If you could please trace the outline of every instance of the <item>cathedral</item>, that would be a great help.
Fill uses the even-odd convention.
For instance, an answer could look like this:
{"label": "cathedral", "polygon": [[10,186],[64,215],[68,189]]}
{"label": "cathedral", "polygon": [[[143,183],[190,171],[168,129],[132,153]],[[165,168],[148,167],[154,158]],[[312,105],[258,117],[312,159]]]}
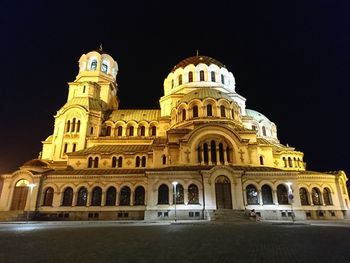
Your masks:
{"label": "cathedral", "polygon": [[252,109],[246,108],[246,99],[237,93],[234,75],[222,63],[211,57],[199,55],[184,59],[171,69],[164,81],[164,95],[159,99],[160,109],[119,109],[118,86],[117,81],[118,63],[101,49],[82,55],[79,60],[79,71],[74,81],[69,83],[67,100],[55,115],[53,132],[42,143],[43,147],[39,157],[23,164],[16,172],[1,175],[0,220],[18,220],[22,218],[37,220],[210,220],[233,220],[241,218],[253,209],[264,220],[291,220],[340,219],[349,218],[349,199],[346,185],[347,177],[343,171],[329,172],[307,171],[302,152],[290,146],[281,144],[278,138],[276,124],[266,116]]}

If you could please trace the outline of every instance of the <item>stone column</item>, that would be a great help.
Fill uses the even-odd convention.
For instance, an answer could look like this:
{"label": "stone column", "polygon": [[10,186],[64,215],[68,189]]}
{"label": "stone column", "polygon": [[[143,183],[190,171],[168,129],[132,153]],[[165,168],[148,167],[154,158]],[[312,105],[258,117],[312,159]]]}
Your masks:
{"label": "stone column", "polygon": [[259,204],[262,205],[263,205],[262,194],[262,193],[261,189],[258,190]]}
{"label": "stone column", "polygon": [[134,206],[134,191],[131,191],[130,196],[130,206]]}
{"label": "stone column", "polygon": [[227,155],[227,151],[225,150],[223,151],[224,155],[224,164],[227,165],[228,164]]}
{"label": "stone column", "polygon": [[88,208],[91,204],[92,196],[92,191],[88,191],[87,199],[87,203],[86,205]]}
{"label": "stone column", "polygon": [[201,153],[202,161],[201,159],[201,164],[204,165],[205,164],[204,161],[204,149],[200,149]]}
{"label": "stone column", "polygon": [[217,164],[222,164],[224,163],[221,163],[220,159],[219,148],[220,147],[216,147],[216,160]]}
{"label": "stone column", "polygon": [[277,194],[277,190],[272,190],[273,196],[273,202],[275,205],[279,205],[278,200]]}
{"label": "stone column", "polygon": [[212,160],[211,155],[211,147],[208,147],[208,164],[211,165],[212,165],[212,161],[210,160]]}
{"label": "stone column", "polygon": [[104,191],[102,192],[101,201],[101,206],[105,206],[106,200],[106,191]]}

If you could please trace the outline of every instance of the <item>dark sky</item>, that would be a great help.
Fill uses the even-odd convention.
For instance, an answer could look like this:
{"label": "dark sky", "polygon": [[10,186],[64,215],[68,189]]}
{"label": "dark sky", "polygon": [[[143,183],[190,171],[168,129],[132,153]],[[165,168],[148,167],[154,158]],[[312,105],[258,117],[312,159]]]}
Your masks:
{"label": "dark sky", "polygon": [[174,65],[186,57],[193,56],[197,48],[200,54],[210,56],[224,63],[236,78],[236,91],[247,98],[247,107],[259,111],[277,124],[279,140],[304,152],[309,170],[324,171],[343,169],[350,173],[349,105],[350,101],[349,83],[350,69],[350,3],[346,1],[323,0],[293,1],[150,1],[122,1],[104,2],[72,1],[68,4],[58,1],[14,1],[2,0],[0,5],[1,91],[0,116],[0,173],[12,171],[29,159],[35,158],[41,150],[41,142],[52,133],[55,113],[65,103],[68,90],[67,82],[73,81],[78,72],[78,60],[81,55],[95,49],[102,43],[106,52],[116,59],[119,65],[118,83],[121,108],[159,108],[159,98],[163,93],[163,81]]}

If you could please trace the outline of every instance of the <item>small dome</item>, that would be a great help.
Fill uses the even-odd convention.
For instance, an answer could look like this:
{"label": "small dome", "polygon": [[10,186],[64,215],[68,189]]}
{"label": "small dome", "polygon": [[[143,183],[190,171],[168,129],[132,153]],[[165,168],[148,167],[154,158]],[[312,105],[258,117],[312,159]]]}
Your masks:
{"label": "small dome", "polygon": [[270,123],[271,122],[267,117],[260,113],[254,110],[248,109],[246,109],[246,115],[252,117],[258,122],[266,121]]}
{"label": "small dome", "polygon": [[41,160],[37,159],[33,159],[29,161],[28,161],[23,164],[23,168],[24,166],[29,167],[34,167],[49,168],[49,164]]}
{"label": "small dome", "polygon": [[225,68],[225,65],[215,59],[212,58],[207,56],[192,56],[194,57],[190,57],[183,60],[176,65],[174,67],[172,71],[173,73],[176,69],[181,68],[183,68],[187,66],[192,64],[195,66],[202,63],[208,65],[214,64],[221,68]]}
{"label": "small dome", "polygon": [[209,88],[203,88],[196,90],[193,91],[185,95],[184,96],[180,101],[179,99],[178,105],[184,102],[187,103],[193,100],[194,99],[198,99],[202,100],[206,98],[213,98],[217,100],[220,99],[225,99],[229,101],[232,101],[232,99],[226,94],[222,92],[211,87],[207,87]]}

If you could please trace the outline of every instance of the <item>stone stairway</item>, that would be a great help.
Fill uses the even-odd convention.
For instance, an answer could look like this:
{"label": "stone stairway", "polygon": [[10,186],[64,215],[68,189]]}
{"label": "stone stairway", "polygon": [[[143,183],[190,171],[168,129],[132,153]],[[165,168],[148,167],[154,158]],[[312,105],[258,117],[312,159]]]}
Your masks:
{"label": "stone stairway", "polygon": [[225,209],[222,209],[218,210],[214,210],[210,212],[209,211],[210,219],[211,221],[224,222],[246,222],[250,221],[249,217],[245,212],[244,210],[237,210]]}
{"label": "stone stairway", "polygon": [[24,211],[1,211],[0,214],[0,222],[19,221],[21,221],[26,220],[26,216]]}

